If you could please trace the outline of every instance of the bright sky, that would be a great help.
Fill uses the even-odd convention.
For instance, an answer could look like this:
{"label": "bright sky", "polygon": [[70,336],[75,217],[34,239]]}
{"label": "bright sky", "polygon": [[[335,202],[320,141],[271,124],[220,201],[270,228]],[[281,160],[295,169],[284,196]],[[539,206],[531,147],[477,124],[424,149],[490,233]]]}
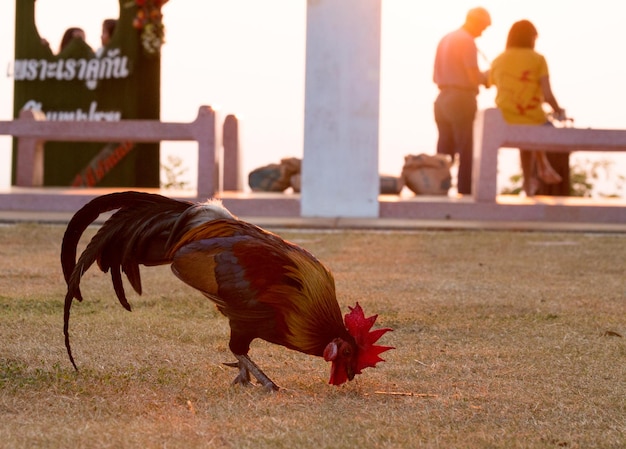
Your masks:
{"label": "bright sky", "polygon": [[[380,142],[380,173],[399,175],[405,154],[434,153],[437,136],[431,108],[437,92],[431,80],[435,48],[442,35],[460,26],[468,9],[480,5],[491,11],[493,23],[477,41],[478,48],[484,53],[483,68],[503,50],[508,30],[514,21],[530,19],[540,31],[536,49],[547,57],[554,94],[578,127],[626,128],[626,82],[626,61],[620,49],[626,38],[626,3],[609,0],[582,1],[548,0],[445,0],[427,3],[415,0],[383,0]],[[162,53],[161,119],[165,121],[192,121],[201,104],[211,105],[224,115],[233,113],[242,119],[241,134],[245,174],[259,166],[278,161],[283,157],[302,157],[304,116],[304,84],[306,0],[170,0],[163,9],[167,40]],[[72,25],[86,29],[88,44],[98,48],[101,19],[119,16],[119,0],[36,0],[38,32],[57,48],[64,30]],[[0,80],[0,120],[12,119],[12,78],[5,76],[13,58],[14,32],[14,0],[2,0],[6,5],[0,18],[0,63],[6,67]],[[0,136],[0,186],[8,185],[9,139]],[[168,143],[162,146],[164,154],[182,151],[193,152],[194,144]],[[478,107],[493,107],[495,92],[482,90]],[[626,158],[619,158],[617,168],[626,176]],[[195,184],[195,175],[192,158],[188,165]]]}

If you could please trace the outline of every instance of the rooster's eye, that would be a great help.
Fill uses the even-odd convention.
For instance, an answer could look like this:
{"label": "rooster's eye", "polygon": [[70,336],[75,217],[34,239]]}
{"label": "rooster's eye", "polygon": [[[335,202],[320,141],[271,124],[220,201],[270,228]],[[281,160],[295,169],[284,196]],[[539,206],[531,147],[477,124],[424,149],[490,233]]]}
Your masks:
{"label": "rooster's eye", "polygon": [[345,348],[344,348],[342,352],[344,357],[349,357],[351,354],[351,348],[347,347]]}

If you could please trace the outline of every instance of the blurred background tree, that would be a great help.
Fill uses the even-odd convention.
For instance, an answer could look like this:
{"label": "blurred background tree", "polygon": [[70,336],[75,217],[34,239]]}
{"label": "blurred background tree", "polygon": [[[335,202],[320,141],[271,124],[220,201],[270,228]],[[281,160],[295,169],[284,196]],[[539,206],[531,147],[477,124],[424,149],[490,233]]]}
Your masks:
{"label": "blurred background tree", "polygon": [[184,190],[190,188],[189,183],[183,179],[188,169],[188,168],[184,166],[181,158],[170,154],[167,158],[167,163],[161,164],[161,170],[162,174],[161,179],[161,188],[175,190]]}

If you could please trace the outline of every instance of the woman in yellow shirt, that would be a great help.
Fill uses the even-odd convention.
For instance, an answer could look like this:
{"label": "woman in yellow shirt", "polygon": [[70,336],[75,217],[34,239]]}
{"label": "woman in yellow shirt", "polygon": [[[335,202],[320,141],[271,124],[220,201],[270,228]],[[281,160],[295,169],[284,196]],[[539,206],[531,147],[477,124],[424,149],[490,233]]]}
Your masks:
{"label": "woman in yellow shirt", "polygon": [[[548,103],[552,108],[555,119],[560,120],[565,119],[565,113],[556,100],[551,88],[547,63],[544,56],[533,50],[538,33],[533,24],[527,20],[515,22],[509,31],[505,51],[494,60],[488,73],[488,84],[497,86],[496,103],[507,123],[516,124],[543,125],[549,122],[542,103]],[[540,187],[540,180],[547,184],[557,184],[563,180],[551,166],[545,152],[520,149],[520,156],[524,179],[524,190],[528,196],[534,195]]]}

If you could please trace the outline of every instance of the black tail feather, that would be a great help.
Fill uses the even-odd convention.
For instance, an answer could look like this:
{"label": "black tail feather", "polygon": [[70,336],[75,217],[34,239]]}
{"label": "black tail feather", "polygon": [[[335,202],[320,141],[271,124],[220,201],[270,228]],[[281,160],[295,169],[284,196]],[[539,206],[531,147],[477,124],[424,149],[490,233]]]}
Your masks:
{"label": "black tail feather", "polygon": [[[69,323],[71,306],[74,298],[82,302],[83,297],[80,288],[81,277],[95,261],[105,273],[109,269],[116,295],[120,303],[125,309],[130,311],[131,307],[126,297],[123,285],[121,271],[125,272],[133,288],[141,294],[141,283],[138,264],[145,263],[155,265],[167,262],[165,247],[169,233],[178,216],[194,204],[153,194],[138,192],[121,192],[98,197],[88,203],[73,216],[68,225],[62,241],[61,262],[64,277],[68,287],[64,305],[64,333],[66,350],[73,367],[77,369],[71,350],[69,335]],[[118,210],[100,229],[76,262],[78,244],[85,230],[102,214],[114,210]]]}
{"label": "black tail feather", "polygon": [[[119,301],[124,308],[128,311],[132,311],[129,303],[126,297],[122,279],[121,272],[118,266],[111,268],[111,273],[112,281],[116,295]],[[137,292],[141,294],[141,291]]]}
{"label": "black tail feather", "polygon": [[70,360],[75,370],[78,370],[77,366],[74,360],[71,349],[69,335],[69,324],[70,312],[73,298],[72,294],[68,291],[65,298],[64,309],[64,326],[63,331],[66,350]]}

